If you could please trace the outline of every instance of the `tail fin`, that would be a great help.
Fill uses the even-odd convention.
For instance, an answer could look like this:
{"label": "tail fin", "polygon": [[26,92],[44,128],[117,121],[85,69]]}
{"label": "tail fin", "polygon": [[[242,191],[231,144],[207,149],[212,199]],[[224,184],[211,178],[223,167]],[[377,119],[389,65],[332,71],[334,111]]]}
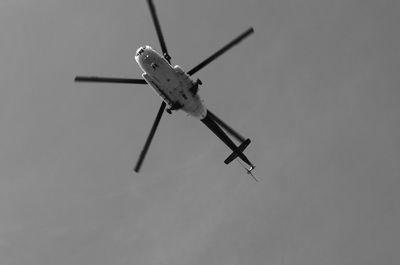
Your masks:
{"label": "tail fin", "polygon": [[[240,155],[236,152],[232,152],[224,162],[225,164],[229,164],[231,162]],[[240,146],[238,146],[239,151],[242,152],[243,152],[250,143],[251,142],[250,139],[247,139],[243,142],[242,142]]]}

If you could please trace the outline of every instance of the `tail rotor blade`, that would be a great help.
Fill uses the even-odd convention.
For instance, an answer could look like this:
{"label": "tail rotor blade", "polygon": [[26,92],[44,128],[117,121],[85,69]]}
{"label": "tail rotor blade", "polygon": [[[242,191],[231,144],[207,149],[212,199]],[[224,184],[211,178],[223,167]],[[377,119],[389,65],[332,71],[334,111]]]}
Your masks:
{"label": "tail rotor blade", "polygon": [[147,84],[147,82],[143,79],[138,79],[118,78],[105,77],[89,76],[76,76],[74,81],[77,82],[89,82],[108,83],[117,83],[136,84]]}
{"label": "tail rotor blade", "polygon": [[148,3],[153,21],[155,26],[158,37],[160,43],[161,49],[164,55],[168,55],[167,47],[166,46],[161,28],[156,11],[155,7],[152,0],[148,0]]}
{"label": "tail rotor blade", "polygon": [[134,170],[137,174],[140,170],[141,166],[143,162],[152,140],[154,136],[156,130],[161,119],[163,113],[166,106],[166,103],[163,101],[160,107],[155,120],[152,127],[144,146],[141,152],[138,160],[135,166]]}
{"label": "tail rotor blade", "polygon": [[192,75],[207,65],[221,55],[247,37],[251,34],[254,33],[254,29],[251,27],[229,43],[219,50],[213,54],[208,58],[192,69],[186,73],[189,75]]}

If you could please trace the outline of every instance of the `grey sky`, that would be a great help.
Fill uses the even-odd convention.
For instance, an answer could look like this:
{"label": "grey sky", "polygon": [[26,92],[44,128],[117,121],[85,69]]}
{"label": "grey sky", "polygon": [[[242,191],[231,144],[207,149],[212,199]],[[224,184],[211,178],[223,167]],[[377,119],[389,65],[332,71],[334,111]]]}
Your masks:
{"label": "grey sky", "polygon": [[400,148],[400,76],[399,1],[322,0],[214,1],[154,0],[173,62],[188,70],[250,26],[255,27],[255,34],[198,73],[204,84],[199,91],[207,106],[233,127],[253,141],[246,153],[257,166],[258,184],[248,178],[236,163],[226,167],[223,162],[230,152],[203,124],[180,113],[164,116],[140,174],[133,174],[132,169],[158,109],[161,100],[146,86],[91,84],[77,84],[72,81],[76,74],[140,77],[140,71],[134,60],[134,53],[139,46],[147,44],[160,49],[145,0],[141,1],[70,0],[2,0],[0,4],[0,126],[0,265],[24,265],[189,264],[238,264],[311,265],[398,264],[400,244],[399,172]]}

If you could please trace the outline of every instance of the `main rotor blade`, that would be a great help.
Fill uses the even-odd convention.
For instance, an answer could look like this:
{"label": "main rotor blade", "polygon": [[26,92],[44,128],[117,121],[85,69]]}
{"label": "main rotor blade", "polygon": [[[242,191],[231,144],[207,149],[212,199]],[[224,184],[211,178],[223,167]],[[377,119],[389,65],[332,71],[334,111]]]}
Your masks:
{"label": "main rotor blade", "polygon": [[226,45],[222,48],[213,54],[208,58],[195,67],[186,73],[189,75],[192,75],[207,65],[225,52],[234,46],[247,37],[251,34],[254,33],[254,29],[251,27],[239,36]]}
{"label": "main rotor blade", "polygon": [[75,78],[75,82],[92,82],[111,83],[117,83],[136,84],[147,84],[147,82],[143,79],[138,79],[118,78],[103,77],[91,76],[76,76]]}
{"label": "main rotor blade", "polygon": [[159,23],[158,17],[156,12],[155,7],[152,0],[148,0],[148,3],[153,21],[155,26],[158,37],[160,43],[161,49],[163,54],[168,54],[167,48],[165,43],[163,35],[160,24]]}
{"label": "main rotor blade", "polygon": [[166,106],[166,103],[163,101],[160,107],[155,120],[152,127],[148,137],[143,148],[141,152],[138,160],[134,169],[135,172],[138,173],[140,169],[147,152],[149,148],[151,142],[153,138],[163,113]]}

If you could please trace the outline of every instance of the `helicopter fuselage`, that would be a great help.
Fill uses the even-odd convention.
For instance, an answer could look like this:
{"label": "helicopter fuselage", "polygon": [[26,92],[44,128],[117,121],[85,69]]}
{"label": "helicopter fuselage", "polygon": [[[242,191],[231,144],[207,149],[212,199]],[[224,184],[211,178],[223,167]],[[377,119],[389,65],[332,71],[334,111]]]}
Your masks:
{"label": "helicopter fuselage", "polygon": [[[141,167],[164,112],[171,114],[173,110],[182,110],[189,115],[198,119],[210,129],[232,152],[224,161],[225,165],[238,158],[246,163],[248,167],[241,165],[246,168],[247,173],[252,175],[252,171],[255,167],[243,152],[250,143],[250,139],[243,137],[205,107],[203,102],[197,92],[199,87],[202,83],[198,78],[195,82],[190,77],[253,33],[254,29],[251,27],[187,72],[183,71],[178,65],[172,66],[166,45],[153,1],[147,0],[156,31],[159,40],[162,56],[149,46],[142,46],[136,52],[135,59],[139,66],[143,71],[142,75],[143,79],[90,76],[75,76],[75,82],[90,82],[113,83],[149,85],[163,99],[145,143],[133,171],[138,173]],[[236,139],[239,143],[239,146],[234,143],[230,136]]]}
{"label": "helicopter fuselage", "polygon": [[136,53],[135,60],[143,71],[142,76],[146,81],[166,103],[170,106],[170,110],[180,109],[192,116],[202,120],[207,114],[207,110],[197,92],[199,83],[195,82],[177,65],[173,67],[167,60],[149,46],[145,46],[138,49]]}

